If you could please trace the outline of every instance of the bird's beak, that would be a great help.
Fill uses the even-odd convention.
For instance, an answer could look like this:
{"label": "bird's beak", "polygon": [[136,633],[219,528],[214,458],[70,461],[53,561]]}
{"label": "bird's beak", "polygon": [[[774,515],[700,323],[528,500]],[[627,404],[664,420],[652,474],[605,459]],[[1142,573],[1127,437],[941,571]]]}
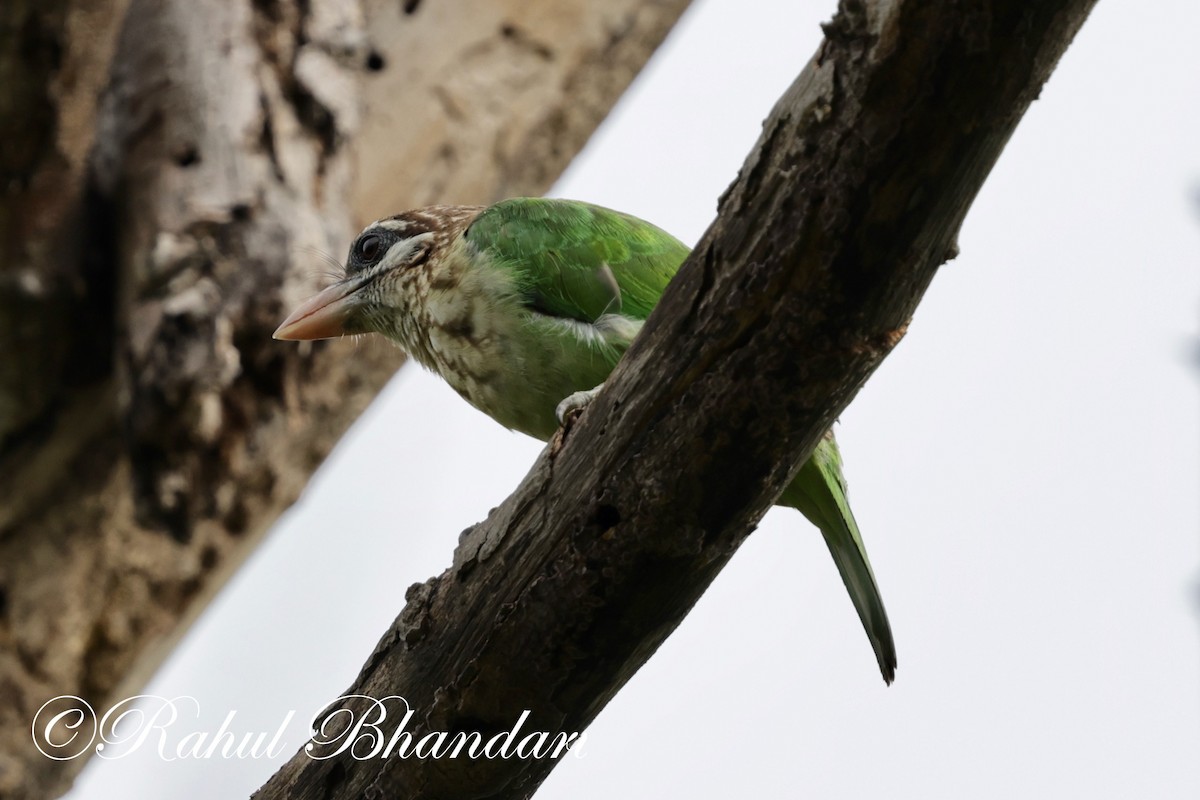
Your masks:
{"label": "bird's beak", "polygon": [[347,333],[345,325],[356,304],[354,294],[362,285],[361,281],[348,279],[336,283],[304,302],[289,315],[273,334],[273,338],[280,340],[313,340],[339,337]]}

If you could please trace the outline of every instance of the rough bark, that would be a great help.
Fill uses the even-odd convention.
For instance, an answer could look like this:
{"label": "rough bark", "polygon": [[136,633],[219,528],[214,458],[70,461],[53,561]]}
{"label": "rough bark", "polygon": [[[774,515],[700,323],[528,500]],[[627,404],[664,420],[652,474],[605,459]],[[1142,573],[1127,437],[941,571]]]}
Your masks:
{"label": "rough bark", "polygon": [[[418,740],[429,731],[503,733],[528,709],[524,731],[581,731],[678,624],[764,513],[831,423],[899,339],[938,266],[955,253],[955,237],[968,208],[1016,125],[1090,10],[1094,0],[978,0],[950,5],[910,0],[842,3],[819,51],[767,120],[759,143],[721,204],[717,217],[603,392],[564,438],[551,443],[516,492],[462,538],[449,571],[410,590],[408,603],[347,692],[379,698],[400,694],[417,713],[404,729]],[[531,795],[555,763],[550,759],[381,758],[368,736],[358,742],[361,761],[338,751],[351,716],[331,717],[313,752],[300,751],[256,796],[261,799],[321,797],[519,798]],[[386,741],[401,722],[394,703],[381,727]],[[373,713],[365,703],[346,702],[353,714]]]}
{"label": "rough bark", "polygon": [[182,630],[296,495],[332,445],[401,362],[394,350],[364,347],[350,360],[327,347],[283,347],[269,337],[282,312],[323,281],[320,252],[339,257],[358,224],[430,199],[469,203],[543,191],[574,155],[686,6],[686,0],[512,0],[421,3],[384,0],[57,0],[0,2],[0,108],[4,122],[0,223],[0,700],[0,796],[43,797],[62,791],[82,761],[50,762],[33,748],[28,729],[35,710],[52,695],[77,693],[98,707],[142,684]]}

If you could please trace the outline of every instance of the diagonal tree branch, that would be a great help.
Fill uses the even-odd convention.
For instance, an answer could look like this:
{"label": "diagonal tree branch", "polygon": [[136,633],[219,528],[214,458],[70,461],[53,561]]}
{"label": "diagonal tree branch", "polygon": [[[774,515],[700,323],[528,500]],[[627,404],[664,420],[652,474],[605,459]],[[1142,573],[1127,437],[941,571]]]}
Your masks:
{"label": "diagonal tree branch", "polygon": [[[581,731],[675,628],[752,529],[823,433],[899,339],[938,266],[955,253],[955,237],[967,210],[1007,140],[1094,4],[1094,0],[979,0],[951,5],[908,0],[843,2],[818,52],[766,121],[761,139],[721,203],[719,214],[602,394],[572,429],[546,449],[514,495],[462,538],[449,571],[409,590],[408,605],[380,642],[347,695],[403,696],[415,713],[404,729],[417,739],[427,732],[479,731],[485,738],[508,729],[528,709],[524,731]],[[528,797],[548,774],[553,759],[354,758],[346,752],[320,761],[299,752],[256,796],[260,798],[439,797]],[[400,726],[398,715],[380,725],[387,736]],[[369,706],[353,700],[342,706],[362,715]],[[330,719],[333,732],[344,729],[344,715]]]}

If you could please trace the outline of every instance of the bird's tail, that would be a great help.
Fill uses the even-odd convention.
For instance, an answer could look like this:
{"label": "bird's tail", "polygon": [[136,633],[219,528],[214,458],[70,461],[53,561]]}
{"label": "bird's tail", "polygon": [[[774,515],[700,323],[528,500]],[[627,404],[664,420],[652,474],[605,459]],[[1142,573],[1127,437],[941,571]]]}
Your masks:
{"label": "bird's tail", "polygon": [[858,528],[848,503],[841,467],[841,457],[832,433],[827,433],[811,457],[802,467],[779,500],[780,504],[796,508],[820,529],[823,535],[874,650],[884,681],[889,684],[893,681],[897,662],[892,632],[878,587]]}

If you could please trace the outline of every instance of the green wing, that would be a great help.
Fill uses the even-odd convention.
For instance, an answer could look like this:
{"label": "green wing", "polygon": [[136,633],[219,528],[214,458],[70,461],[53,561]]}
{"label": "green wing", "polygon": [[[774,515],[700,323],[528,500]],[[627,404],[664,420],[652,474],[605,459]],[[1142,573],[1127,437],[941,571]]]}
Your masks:
{"label": "green wing", "polygon": [[479,214],[465,233],[467,241],[489,255],[496,266],[513,274],[519,291],[528,306],[549,315],[592,322],[608,312],[645,320],[690,249],[665,231],[636,217],[578,201],[531,198],[517,198],[496,203]]}

